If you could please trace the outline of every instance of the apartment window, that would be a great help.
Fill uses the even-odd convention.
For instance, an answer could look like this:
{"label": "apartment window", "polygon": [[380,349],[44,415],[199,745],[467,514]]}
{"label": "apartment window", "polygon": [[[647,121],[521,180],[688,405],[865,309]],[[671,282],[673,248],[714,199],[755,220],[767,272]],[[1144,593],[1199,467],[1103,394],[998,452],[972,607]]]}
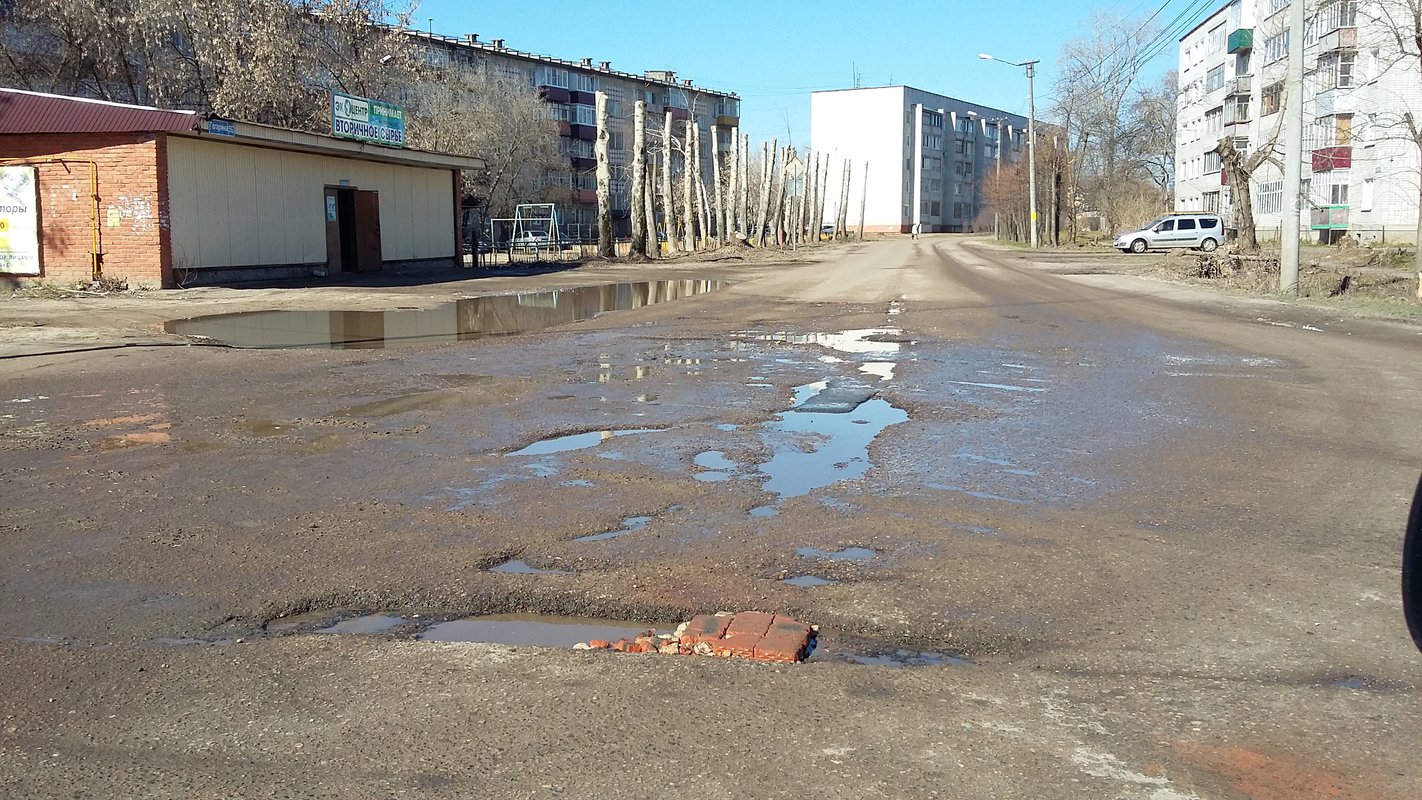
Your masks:
{"label": "apartment window", "polygon": [[1208,48],[1211,55],[1225,51],[1226,43],[1225,23],[1222,22],[1208,32]]}
{"label": "apartment window", "polygon": [[991,141],[995,142],[998,140],[999,132],[999,124],[994,122],[992,123],[987,123],[985,127],[985,138]]}
{"label": "apartment window", "polygon": [[954,204],[953,210],[954,212],[953,217],[961,219],[971,217],[971,204],[963,202],[958,202]]}
{"label": "apartment window", "polygon": [[1289,46],[1289,31],[1285,31],[1265,39],[1265,63],[1270,64],[1287,57]]}
{"label": "apartment window", "polygon": [[537,85],[549,86],[570,89],[574,87],[570,84],[570,73],[566,70],[550,67],[541,67],[536,73],[535,81]]}
{"label": "apartment window", "polygon": [[929,215],[936,217],[941,216],[941,201],[935,201],[930,202],[930,208]]}
{"label": "apartment window", "polygon": [[1204,154],[1204,173],[1215,173],[1220,171],[1222,167],[1222,163],[1221,156],[1216,152],[1212,152]]}
{"label": "apartment window", "polygon": [[1268,12],[1270,16],[1285,9],[1290,5],[1290,0],[1268,0]]}
{"label": "apartment window", "polygon": [[1217,213],[1220,211],[1220,191],[1206,192],[1202,196],[1203,211]]}
{"label": "apartment window", "polygon": [[573,86],[571,84],[568,88],[586,92],[593,92],[597,91],[597,81],[596,76],[581,74],[572,75]]}
{"label": "apartment window", "polygon": [[942,149],[942,136],[938,134],[928,134],[924,136],[924,147],[928,149],[935,150]]}
{"label": "apartment window", "polygon": [[955,173],[961,175],[967,176],[972,174],[971,164],[969,162],[958,160],[960,161],[955,161]]}
{"label": "apartment window", "polygon": [[1276,214],[1282,212],[1283,180],[1263,182],[1258,184],[1258,194],[1256,211],[1260,214]]}
{"label": "apartment window", "polygon": [[944,127],[944,122],[943,115],[933,112],[925,112],[923,116],[923,123],[925,127],[940,128]]}
{"label": "apartment window", "polygon": [[1225,77],[1225,69],[1223,63],[1209,70],[1206,75],[1205,88],[1206,93],[1212,92],[1223,88]]}
{"label": "apartment window", "polygon": [[936,156],[925,156],[923,162],[923,167],[925,172],[936,172],[941,169],[942,159]]}
{"label": "apartment window", "polygon": [[1250,52],[1246,51],[1237,54],[1235,60],[1235,76],[1246,76],[1250,74],[1250,67],[1251,63]]}
{"label": "apartment window", "polygon": [[1212,134],[1217,136],[1223,132],[1223,106],[1206,111],[1204,118],[1206,134]]}
{"label": "apartment window", "polygon": [[1249,110],[1250,102],[1248,96],[1241,96],[1236,98],[1230,107],[1231,112],[1227,121],[1233,123],[1243,122],[1249,119]]}
{"label": "apartment window", "polygon": [[1262,92],[1261,109],[1261,115],[1267,116],[1276,113],[1280,110],[1282,100],[1283,82],[1281,81],[1265,87]]}
{"label": "apartment window", "polygon": [[622,150],[626,149],[625,144],[625,133],[621,131],[609,131],[609,148],[612,150]]}
{"label": "apartment window", "polygon": [[1334,116],[1334,140],[1337,145],[1347,145],[1353,142],[1352,126],[1353,116],[1350,112],[1350,114],[1339,114]]}
{"label": "apartment window", "polygon": [[1349,88],[1354,86],[1355,67],[1357,55],[1356,51],[1340,51],[1320,59],[1320,66],[1325,88]]}
{"label": "apartment window", "polygon": [[1323,6],[1316,17],[1316,28],[1319,34],[1325,34],[1342,27],[1354,27],[1356,23],[1357,4],[1356,0],[1335,0]]}
{"label": "apartment window", "polygon": [[972,119],[966,116],[958,117],[956,129],[959,134],[968,134],[972,132]]}

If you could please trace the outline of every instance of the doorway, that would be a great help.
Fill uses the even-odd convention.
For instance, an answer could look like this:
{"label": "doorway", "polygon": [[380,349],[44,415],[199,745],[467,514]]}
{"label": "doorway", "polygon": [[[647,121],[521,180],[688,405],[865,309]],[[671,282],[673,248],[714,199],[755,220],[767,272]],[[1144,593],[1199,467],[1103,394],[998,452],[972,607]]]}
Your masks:
{"label": "doorway", "polygon": [[347,272],[379,272],[382,264],[380,222],[378,192],[346,187],[326,186],[324,193],[328,273]]}

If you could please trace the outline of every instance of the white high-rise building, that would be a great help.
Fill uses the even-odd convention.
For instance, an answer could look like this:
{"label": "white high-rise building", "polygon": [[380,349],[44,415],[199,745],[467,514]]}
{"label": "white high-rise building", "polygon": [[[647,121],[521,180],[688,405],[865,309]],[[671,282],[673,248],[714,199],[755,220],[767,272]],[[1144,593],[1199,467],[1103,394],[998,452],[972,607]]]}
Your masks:
{"label": "white high-rise building", "polygon": [[971,232],[984,205],[980,183],[999,163],[1010,164],[1024,157],[1026,117],[905,86],[882,87],[814,92],[811,96],[811,151],[830,158],[826,219],[833,220],[838,207],[843,165],[847,159],[851,165],[851,185],[848,197],[850,226],[857,226],[860,204],[864,202],[866,231],[907,232],[917,223],[923,232]]}
{"label": "white high-rise building", "polygon": [[[1389,29],[1377,18],[1377,3],[1355,0],[1308,1],[1304,49],[1304,149],[1302,169],[1305,206],[1300,232],[1328,242],[1347,235],[1366,241],[1414,239],[1418,216],[1419,158],[1417,148],[1404,137],[1403,114],[1422,119],[1422,78],[1415,57],[1410,63],[1390,57],[1396,46]],[[1175,198],[1176,209],[1218,211],[1233,219],[1233,198],[1218,156],[1210,152],[1222,137],[1233,137],[1236,148],[1249,154],[1282,139],[1284,83],[1288,51],[1288,0],[1232,0],[1180,39]],[[1256,224],[1261,238],[1278,238],[1286,209],[1281,163],[1277,157],[1254,171],[1250,185]]]}

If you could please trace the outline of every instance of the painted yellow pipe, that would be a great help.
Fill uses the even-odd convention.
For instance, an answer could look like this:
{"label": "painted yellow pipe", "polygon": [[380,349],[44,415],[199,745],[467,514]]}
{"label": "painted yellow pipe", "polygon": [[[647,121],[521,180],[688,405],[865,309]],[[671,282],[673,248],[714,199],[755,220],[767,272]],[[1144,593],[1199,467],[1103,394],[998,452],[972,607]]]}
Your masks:
{"label": "painted yellow pipe", "polygon": [[99,222],[99,203],[100,199],[97,189],[97,164],[94,160],[77,158],[58,158],[36,159],[24,158],[20,159],[0,159],[0,164],[11,165],[65,164],[72,162],[88,163],[89,167],[90,187],[90,196],[92,201],[91,222],[91,279],[98,282],[102,276],[101,230]]}

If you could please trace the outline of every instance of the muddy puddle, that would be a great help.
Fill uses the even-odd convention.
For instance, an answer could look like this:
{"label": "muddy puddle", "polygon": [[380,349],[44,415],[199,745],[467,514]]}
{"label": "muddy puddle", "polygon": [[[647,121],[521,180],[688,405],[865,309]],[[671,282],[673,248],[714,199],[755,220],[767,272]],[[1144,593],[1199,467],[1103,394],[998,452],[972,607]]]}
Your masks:
{"label": "muddy puddle", "polygon": [[837,585],[838,581],[828,579],[813,575],[798,575],[781,580],[785,584],[801,588],[814,588],[826,586]]}
{"label": "muddy puddle", "polygon": [[570,571],[538,568],[520,560],[510,560],[489,568],[489,571],[502,574],[534,575],[570,576],[576,574]]}
{"label": "muddy puddle", "polygon": [[165,322],[164,331],[242,348],[299,348],[374,349],[404,345],[476,340],[484,337],[517,335],[587,319],[606,312],[633,309],[723,289],[728,283],[714,280],[662,280],[634,282],[465,299],[428,309],[381,311],[270,311],[215,315]]}
{"label": "muddy puddle", "polygon": [[[839,393],[831,384],[823,381],[795,388],[795,406],[763,425],[760,438],[774,451],[770,460],[757,467],[767,478],[762,489],[778,494],[781,499],[805,495],[817,489],[864,476],[870,468],[869,447],[879,434],[888,427],[908,420],[908,413],[877,397],[854,403],[863,393],[862,389]],[[817,399],[823,394],[830,395],[821,406]],[[826,408],[820,412],[804,408]]]}
{"label": "muddy puddle", "polygon": [[575,538],[574,542],[584,543],[602,541],[617,538],[644,530],[654,519],[650,516],[634,516],[623,519],[621,528]]}
{"label": "muddy puddle", "polygon": [[831,551],[813,547],[803,547],[795,549],[796,555],[807,558],[835,561],[865,561],[874,558],[879,555],[878,551],[868,548],[854,546],[835,551]]}
{"label": "muddy puddle", "polygon": [[623,436],[657,433],[660,429],[627,429],[625,430],[605,430],[558,436],[538,441],[507,455],[512,456],[531,456],[546,455],[595,447],[610,439]]}

